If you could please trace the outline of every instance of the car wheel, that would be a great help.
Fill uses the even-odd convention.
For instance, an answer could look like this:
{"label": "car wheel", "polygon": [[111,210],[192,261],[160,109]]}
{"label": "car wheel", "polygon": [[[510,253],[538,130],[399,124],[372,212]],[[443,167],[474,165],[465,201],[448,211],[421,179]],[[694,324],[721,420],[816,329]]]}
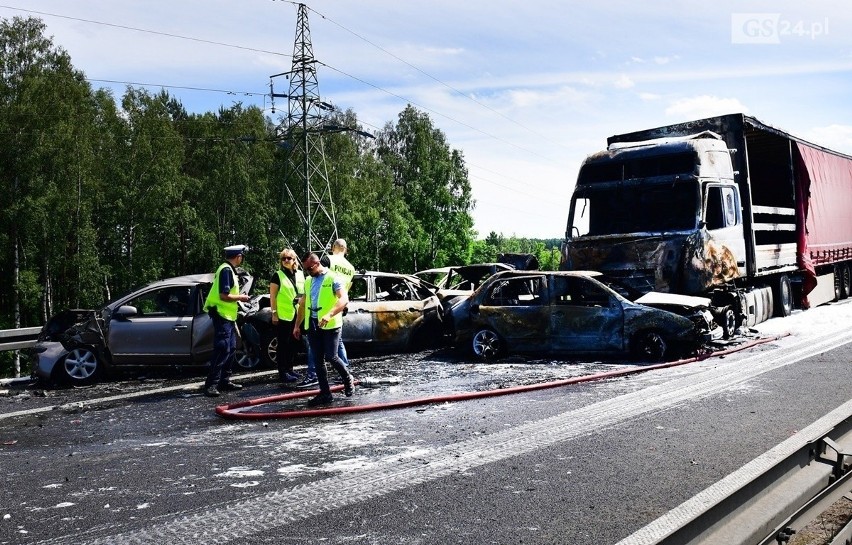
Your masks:
{"label": "car wheel", "polygon": [[89,384],[95,381],[99,375],[102,367],[98,358],[94,352],[90,349],[85,347],[78,347],[71,350],[64,360],[62,368],[64,372],[64,377],[72,384],[80,385]]}
{"label": "car wheel", "polygon": [[265,365],[271,368],[277,368],[277,350],[278,340],[276,335],[270,335],[264,335],[261,345],[262,349],[262,354],[261,356]]}
{"label": "car wheel", "polygon": [[646,331],[638,333],[634,338],[633,345],[633,355],[640,361],[652,362],[654,363],[663,361],[668,350],[667,343],[661,334],[655,331]]}
{"label": "car wheel", "polygon": [[500,356],[503,350],[502,342],[497,333],[489,329],[481,329],[472,337],[472,350],[474,355],[479,358],[487,361],[492,360]]}
{"label": "car wheel", "polygon": [[244,349],[238,349],[235,354],[235,362],[238,367],[245,370],[252,370],[257,368],[261,362],[261,358],[252,348]]}

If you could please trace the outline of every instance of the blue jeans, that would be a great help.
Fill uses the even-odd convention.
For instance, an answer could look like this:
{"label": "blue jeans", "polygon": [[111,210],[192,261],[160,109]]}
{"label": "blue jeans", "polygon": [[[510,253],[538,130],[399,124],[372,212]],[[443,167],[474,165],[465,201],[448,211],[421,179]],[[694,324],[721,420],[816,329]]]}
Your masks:
{"label": "blue jeans", "polygon": [[235,322],[225,319],[213,313],[212,318],[214,329],[214,342],[209,371],[205,384],[205,388],[222,384],[229,382],[235,357],[236,345],[236,326]]}
{"label": "blue jeans", "polygon": [[316,320],[311,319],[308,333],[308,341],[310,349],[309,362],[313,359],[320,392],[324,394],[330,394],[330,389],[325,362],[329,361],[342,380],[346,380],[349,375],[348,371],[339,357],[338,353],[340,342],[341,328],[331,329],[323,329],[319,328]]}
{"label": "blue jeans", "polygon": [[[309,342],[306,342],[306,352],[307,370],[306,377],[316,377],[316,368],[313,351]],[[348,369],[349,365],[348,355],[346,351],[345,346],[342,340],[342,334],[339,343],[338,356],[344,366]]]}

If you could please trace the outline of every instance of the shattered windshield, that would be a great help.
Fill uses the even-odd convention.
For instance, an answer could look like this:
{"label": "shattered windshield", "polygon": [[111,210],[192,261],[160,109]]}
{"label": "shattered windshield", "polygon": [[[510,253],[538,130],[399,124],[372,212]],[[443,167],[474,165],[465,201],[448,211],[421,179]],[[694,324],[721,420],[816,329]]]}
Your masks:
{"label": "shattered windshield", "polygon": [[573,198],[570,228],[570,236],[574,237],[587,235],[592,236],[646,232],[660,232],[696,229],[700,201],[697,182],[691,181],[676,181],[678,182],[654,185],[602,184],[584,188],[576,192]]}

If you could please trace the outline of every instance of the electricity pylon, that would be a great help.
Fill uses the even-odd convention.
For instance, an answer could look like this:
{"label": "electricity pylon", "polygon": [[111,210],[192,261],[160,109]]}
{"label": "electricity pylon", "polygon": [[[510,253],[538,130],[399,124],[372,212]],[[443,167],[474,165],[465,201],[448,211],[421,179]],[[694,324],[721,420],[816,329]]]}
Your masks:
{"label": "electricity pylon", "polygon": [[[287,116],[278,130],[277,138],[288,151],[286,172],[282,194],[286,193],[304,227],[305,252],[314,251],[320,253],[327,250],[338,236],[336,224],[335,209],[331,193],[323,146],[324,112],[333,110],[333,106],[320,100],[315,60],[313,55],[306,4],[298,4],[298,15],[291,71],[270,76],[270,92],[273,100],[272,113],[275,114],[274,97],[287,98],[288,104]],[[289,78],[289,91],[286,95],[274,93],[271,79],[283,75]]]}

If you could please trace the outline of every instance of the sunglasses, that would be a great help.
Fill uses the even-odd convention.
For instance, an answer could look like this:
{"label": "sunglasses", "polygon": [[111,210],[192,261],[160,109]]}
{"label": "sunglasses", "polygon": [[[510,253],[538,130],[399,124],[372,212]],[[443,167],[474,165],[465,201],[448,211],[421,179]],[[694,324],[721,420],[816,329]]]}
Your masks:
{"label": "sunglasses", "polygon": [[295,258],[287,256],[289,257],[285,257],[281,258],[281,262],[295,261],[294,260],[294,259]]}

